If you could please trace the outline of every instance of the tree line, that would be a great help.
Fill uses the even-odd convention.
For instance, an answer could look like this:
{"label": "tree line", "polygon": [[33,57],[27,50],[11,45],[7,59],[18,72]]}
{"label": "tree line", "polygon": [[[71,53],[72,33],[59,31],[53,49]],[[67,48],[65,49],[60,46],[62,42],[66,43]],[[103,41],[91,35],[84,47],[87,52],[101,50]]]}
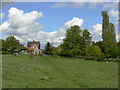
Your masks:
{"label": "tree line", "polygon": [[[106,58],[106,60],[109,60],[109,58],[118,58],[116,57],[120,56],[120,40],[118,43],[116,39],[115,27],[113,23],[109,22],[109,16],[107,12],[108,11],[102,11],[101,14],[103,19],[102,20],[102,41],[100,41],[96,42],[92,41],[92,37],[90,31],[86,29],[80,29],[82,28],[76,25],[70,27],[66,32],[66,36],[63,40],[63,43],[58,46],[59,47],[54,47],[50,42],[46,42],[48,43],[46,44],[44,50],[42,50],[42,53],[48,55],[60,56],[67,57],[84,58],[89,59],[93,59],[102,60]],[[18,40],[13,36],[9,36],[11,37],[7,37],[5,41],[3,39],[2,41],[3,51],[4,51],[9,48],[13,54],[14,49],[20,48],[19,45],[19,40]],[[21,47],[24,48],[26,47]]]}
{"label": "tree line", "polygon": [[[109,22],[109,16],[107,12],[108,11],[102,11],[102,13],[101,14],[103,19],[102,20],[102,41],[100,41],[96,42],[92,41],[92,37],[90,32],[86,29],[82,29],[78,26],[76,25],[69,27],[71,28],[66,31],[66,36],[63,40],[63,44],[61,44],[57,47],[52,47],[49,42],[48,41],[45,47],[45,51],[44,49],[45,54],[54,55],[56,55],[66,57],[77,57],[81,58],[83,57],[87,59],[92,59],[103,60],[105,57],[107,61],[108,60],[110,59],[108,58],[118,58],[116,57],[120,56],[120,40],[118,43],[116,39],[115,27],[113,23]],[[47,53],[45,52],[49,52],[48,51],[52,53]],[[49,43],[49,45],[47,44]]]}
{"label": "tree line", "polygon": [[[1,49],[3,54],[13,54],[15,49],[28,49],[25,47],[20,45],[22,44],[19,43],[19,39],[18,41],[14,36],[10,36],[5,39],[7,40],[0,40],[0,42],[3,44],[0,45],[0,49]],[[8,51],[10,52],[7,52]]]}

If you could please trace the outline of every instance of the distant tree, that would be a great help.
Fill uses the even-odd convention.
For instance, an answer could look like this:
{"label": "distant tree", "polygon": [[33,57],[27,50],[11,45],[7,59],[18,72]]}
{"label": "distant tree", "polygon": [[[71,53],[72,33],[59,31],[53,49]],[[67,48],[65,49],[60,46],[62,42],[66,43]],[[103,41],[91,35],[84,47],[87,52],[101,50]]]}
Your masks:
{"label": "distant tree", "polygon": [[99,41],[97,42],[93,42],[93,45],[99,46],[103,54],[104,52],[105,54],[104,45],[103,41]]}
{"label": "distant tree", "polygon": [[115,44],[116,42],[116,38],[115,27],[113,23],[109,23],[110,36],[111,44]]}
{"label": "distant tree", "polygon": [[120,40],[118,43],[118,56],[120,56]]}
{"label": "distant tree", "polygon": [[7,50],[9,48],[10,49],[12,54],[13,54],[14,49],[17,49],[19,45],[19,40],[17,40],[14,36],[11,36],[7,37],[5,42]]}
{"label": "distant tree", "polygon": [[6,47],[5,49],[5,41],[2,39],[0,39],[0,50],[5,51]]}
{"label": "distant tree", "polygon": [[52,50],[52,54],[55,55],[59,55],[59,51],[60,47],[59,49],[60,46],[56,47],[53,47]]}
{"label": "distant tree", "polygon": [[51,46],[50,42],[46,42],[48,43],[45,45],[44,53],[48,55],[52,55],[52,44]]}
{"label": "distant tree", "polygon": [[109,15],[108,17],[107,11],[102,11],[102,18],[103,16],[102,23],[102,37],[104,45],[104,48],[107,60],[108,60],[109,56],[108,58],[108,51],[110,43],[109,44],[110,39],[110,35],[109,24]]}
{"label": "distant tree", "polygon": [[117,58],[118,54],[118,48],[117,43],[113,43],[115,44],[110,45],[108,52],[108,56],[111,58]]}
{"label": "distant tree", "polygon": [[107,13],[107,11],[102,11],[102,18],[103,16],[102,23],[102,37],[104,46],[103,44],[104,48],[104,51],[107,59],[108,61],[109,57],[114,57],[113,53],[116,52],[112,49],[113,47],[114,46],[115,51],[117,48],[117,44],[114,43],[116,43],[116,39],[115,30],[114,24],[110,23],[109,22],[109,17]]}
{"label": "distant tree", "polygon": [[82,31],[82,35],[86,46],[89,47],[91,44],[92,43],[91,40],[92,39],[91,34],[87,29],[85,29]]}
{"label": "distant tree", "polygon": [[100,47],[95,45],[90,46],[87,50],[87,56],[91,58],[89,59],[94,59],[99,60],[97,59],[102,60],[104,59],[104,55],[101,51]]}
{"label": "distant tree", "polygon": [[91,41],[91,36],[89,35],[91,35],[86,28],[85,30],[80,29],[80,27],[76,25],[73,26],[71,26],[70,29],[69,28],[66,32],[66,38],[63,39],[63,44],[61,44],[61,51],[60,52],[62,56],[73,57],[84,56],[85,54],[85,50],[88,44],[89,45]]}

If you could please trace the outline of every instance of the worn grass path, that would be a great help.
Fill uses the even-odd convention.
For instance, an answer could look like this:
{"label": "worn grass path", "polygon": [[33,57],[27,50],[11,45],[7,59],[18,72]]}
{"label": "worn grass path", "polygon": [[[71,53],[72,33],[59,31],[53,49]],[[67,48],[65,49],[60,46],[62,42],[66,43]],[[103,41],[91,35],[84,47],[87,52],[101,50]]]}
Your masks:
{"label": "worn grass path", "polygon": [[17,56],[7,55],[3,55],[2,60],[3,64],[2,85],[3,88],[118,88],[118,63],[111,63],[101,62],[90,60],[91,61],[75,59],[71,58],[58,58],[48,57],[38,56],[34,56],[34,64],[32,64],[32,60],[27,56]]}

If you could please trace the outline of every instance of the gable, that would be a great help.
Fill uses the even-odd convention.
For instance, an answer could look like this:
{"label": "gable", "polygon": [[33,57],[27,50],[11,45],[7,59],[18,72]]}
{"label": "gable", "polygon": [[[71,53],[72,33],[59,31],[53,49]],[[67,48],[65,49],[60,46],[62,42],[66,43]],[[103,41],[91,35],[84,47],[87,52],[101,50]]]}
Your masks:
{"label": "gable", "polygon": [[36,44],[36,46],[37,44],[39,48],[40,46],[40,42],[38,42],[32,41],[34,42],[29,42],[27,43],[27,47],[31,47],[31,46]]}

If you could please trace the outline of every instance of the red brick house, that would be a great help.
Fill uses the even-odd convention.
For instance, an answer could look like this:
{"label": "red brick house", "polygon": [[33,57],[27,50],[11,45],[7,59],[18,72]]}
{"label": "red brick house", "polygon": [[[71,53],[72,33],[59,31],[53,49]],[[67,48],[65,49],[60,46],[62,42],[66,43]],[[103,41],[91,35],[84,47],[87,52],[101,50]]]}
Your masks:
{"label": "red brick house", "polygon": [[40,42],[35,42],[33,39],[33,42],[28,42],[27,45],[28,50],[32,50],[33,52],[33,54],[38,54],[36,55],[41,54],[40,46]]}

